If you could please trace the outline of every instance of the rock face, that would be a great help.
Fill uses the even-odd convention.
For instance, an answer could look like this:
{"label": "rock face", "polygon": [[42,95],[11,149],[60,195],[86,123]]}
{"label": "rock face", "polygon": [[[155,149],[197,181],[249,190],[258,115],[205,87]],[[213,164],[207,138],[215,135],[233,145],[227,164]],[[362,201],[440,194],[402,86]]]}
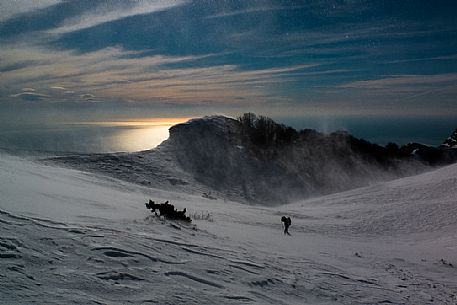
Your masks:
{"label": "rock face", "polygon": [[451,136],[446,139],[441,146],[443,147],[452,148],[457,148],[457,129],[454,131]]}
{"label": "rock face", "polygon": [[457,128],[439,147],[435,147],[422,144],[418,143],[410,143],[404,146],[400,149],[406,154],[408,154],[426,164],[434,166],[435,165],[446,165],[452,163],[457,162]]}
{"label": "rock face", "polygon": [[428,165],[438,165],[457,161],[457,149],[447,149],[435,148],[418,144],[410,144],[402,147],[392,144],[383,147],[353,137],[346,132],[336,132],[329,134],[323,134],[313,130],[297,131],[291,128],[274,122],[270,119],[249,114],[240,120],[219,116],[214,116],[191,120],[186,123],[176,125],[170,128],[170,137],[155,149],[134,153],[83,155],[61,157],[53,160],[80,169],[97,172],[128,181],[153,187],[200,194],[210,193],[214,196],[253,203],[270,205],[283,204],[298,199],[345,190],[426,170]]}
{"label": "rock face", "polygon": [[365,185],[370,182],[389,179],[409,173],[422,167],[407,166],[395,158],[389,158],[387,149],[355,138],[344,132],[338,132],[326,135],[310,130],[292,133],[288,141],[283,142],[276,140],[266,144],[261,144],[245,130],[245,126],[237,120],[218,116],[192,120],[184,124],[176,125],[170,129],[170,138],[164,145],[172,147],[180,167],[201,183],[233,199],[243,198],[251,202],[267,204],[282,204],[297,199],[325,193],[329,193]]}
{"label": "rock face", "polygon": [[401,147],[402,151],[406,154],[408,154],[412,157],[420,161],[424,164],[432,166],[440,166],[449,164],[457,162],[457,148],[447,147],[441,145],[440,147],[434,147],[418,143],[410,143]]}
{"label": "rock face", "polygon": [[241,179],[246,176],[245,157],[241,140],[241,131],[239,123],[236,120],[219,116],[201,118],[195,119],[183,124],[179,124],[170,128],[170,138],[165,144],[169,149],[173,151],[178,162],[181,168],[192,175],[196,180],[216,190],[226,190],[231,189],[234,185],[233,181]]}

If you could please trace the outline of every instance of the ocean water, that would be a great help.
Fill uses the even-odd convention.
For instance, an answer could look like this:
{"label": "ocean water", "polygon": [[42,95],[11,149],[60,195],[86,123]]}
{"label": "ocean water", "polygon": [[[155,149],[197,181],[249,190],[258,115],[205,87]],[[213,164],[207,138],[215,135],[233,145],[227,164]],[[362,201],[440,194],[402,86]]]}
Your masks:
{"label": "ocean water", "polygon": [[94,153],[117,152],[123,151],[130,152],[151,149],[155,147],[168,138],[168,130],[170,126],[111,126],[89,125],[76,125],[55,124],[53,125],[32,125],[17,127],[0,128],[0,149],[6,150],[11,152],[44,154],[49,153]]}
{"label": "ocean water", "polygon": [[[54,124],[50,125],[42,125],[0,126],[0,149],[16,152],[44,153],[93,153],[116,152],[122,151],[129,152],[152,149],[168,138],[168,129],[173,125],[146,126],[138,125],[125,126],[70,124]],[[343,129],[357,137],[382,145],[392,142],[402,145],[411,142],[418,142],[435,146],[441,144],[457,127],[457,119],[451,118],[441,118],[427,119],[423,118],[407,119],[402,118],[370,119],[357,119],[275,118],[275,120],[298,129],[311,128],[324,132],[330,132]]]}

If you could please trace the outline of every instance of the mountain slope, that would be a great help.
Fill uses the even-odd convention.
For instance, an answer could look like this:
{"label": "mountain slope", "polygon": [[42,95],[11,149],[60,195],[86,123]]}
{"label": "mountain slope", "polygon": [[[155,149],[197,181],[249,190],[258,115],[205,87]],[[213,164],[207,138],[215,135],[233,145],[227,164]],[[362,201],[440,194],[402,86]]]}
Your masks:
{"label": "mountain slope", "polygon": [[[247,205],[143,187],[113,179],[101,179],[78,171],[45,166],[13,157],[0,155],[0,295],[6,304],[44,303],[49,304],[75,303],[144,304],[150,303],[169,304],[260,304],[455,304],[457,287],[456,262],[455,240],[457,229],[457,165],[451,165],[432,172],[282,206],[277,208]],[[193,227],[152,217],[143,202],[148,198],[158,201],[170,200],[178,208],[186,208],[191,213],[211,213],[213,222],[195,219]],[[280,219],[283,214],[292,216],[291,237],[283,236]]]}

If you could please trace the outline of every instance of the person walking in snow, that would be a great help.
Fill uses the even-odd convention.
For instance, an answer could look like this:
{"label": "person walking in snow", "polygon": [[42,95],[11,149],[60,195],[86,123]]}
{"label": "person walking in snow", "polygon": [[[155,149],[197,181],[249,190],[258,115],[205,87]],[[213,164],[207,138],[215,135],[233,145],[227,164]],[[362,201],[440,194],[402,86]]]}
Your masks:
{"label": "person walking in snow", "polygon": [[284,232],[285,236],[286,234],[290,236],[290,232],[289,234],[288,229],[291,224],[291,219],[290,217],[282,216],[281,221],[282,223],[283,221],[284,227]]}

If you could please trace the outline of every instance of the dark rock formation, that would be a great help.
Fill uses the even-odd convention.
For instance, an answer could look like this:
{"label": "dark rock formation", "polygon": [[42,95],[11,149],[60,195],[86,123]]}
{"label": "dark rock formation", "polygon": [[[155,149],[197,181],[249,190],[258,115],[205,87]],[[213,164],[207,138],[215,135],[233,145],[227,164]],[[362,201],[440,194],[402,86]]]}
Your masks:
{"label": "dark rock formation", "polygon": [[165,188],[173,191],[206,194],[212,193],[217,197],[270,205],[287,203],[297,199],[341,191],[365,185],[374,182],[387,180],[424,171],[431,165],[442,165],[457,161],[457,149],[445,147],[437,148],[415,143],[400,147],[392,142],[384,147],[354,137],[343,131],[325,134],[309,129],[299,131],[275,122],[268,118],[247,114],[237,119],[220,116],[214,116],[191,120],[186,123],[176,125],[170,128],[170,137],[155,149],[136,153],[81,155],[62,157],[53,160],[84,170],[93,171],[150,187]]}
{"label": "dark rock formation", "polygon": [[451,136],[446,139],[441,146],[441,147],[448,148],[457,148],[457,128],[451,135]]}
{"label": "dark rock formation", "polygon": [[180,166],[202,184],[231,197],[241,197],[253,202],[271,204],[281,204],[296,199],[326,193],[330,193],[364,185],[370,182],[390,179],[422,169],[420,163],[413,159],[406,161],[408,158],[398,149],[394,151],[353,137],[345,132],[337,132],[327,135],[311,130],[298,131],[274,122],[267,118],[252,115],[247,119],[242,117],[238,120],[219,116],[192,120],[172,127],[167,145],[173,145]]}

